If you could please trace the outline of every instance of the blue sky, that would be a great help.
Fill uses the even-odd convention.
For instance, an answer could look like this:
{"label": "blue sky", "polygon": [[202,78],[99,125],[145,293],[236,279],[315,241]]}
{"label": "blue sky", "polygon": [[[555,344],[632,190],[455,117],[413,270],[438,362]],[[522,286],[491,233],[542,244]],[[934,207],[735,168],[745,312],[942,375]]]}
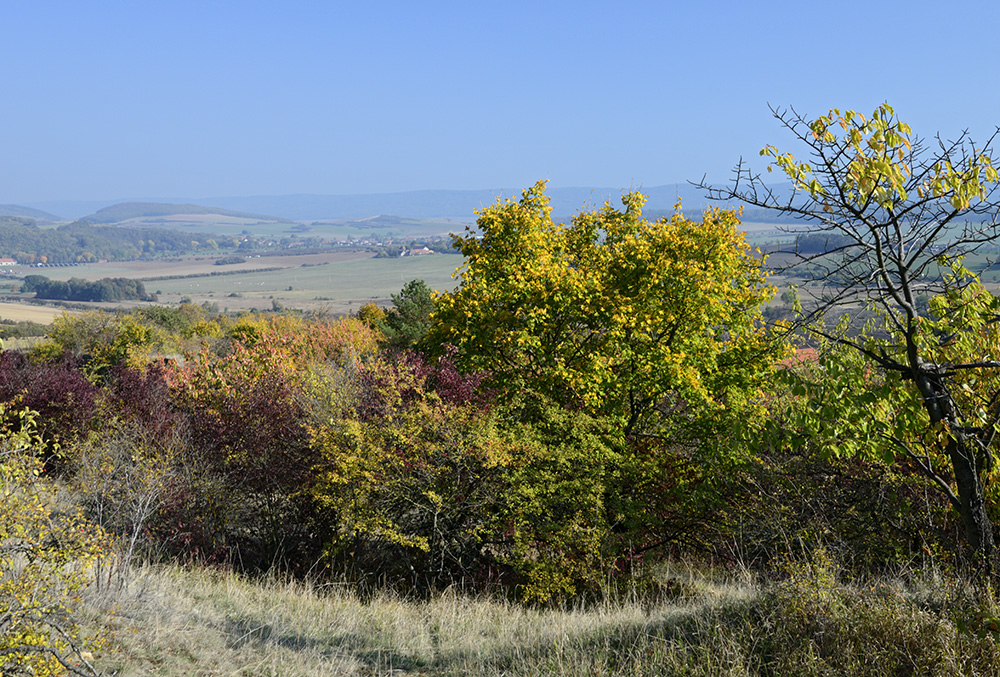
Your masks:
{"label": "blue sky", "polygon": [[0,0],[0,203],[126,198],[368,193],[431,189],[520,189],[544,177],[554,186],[642,187],[701,178],[723,181],[740,155],[754,157],[765,142],[795,151],[766,108],[769,102],[817,115],[834,106],[868,112],[887,100],[918,134],[952,136],[966,128],[983,138],[1000,122],[1000,94],[992,52],[1000,11],[988,2],[617,2],[558,1],[452,2],[337,2],[93,1]]}

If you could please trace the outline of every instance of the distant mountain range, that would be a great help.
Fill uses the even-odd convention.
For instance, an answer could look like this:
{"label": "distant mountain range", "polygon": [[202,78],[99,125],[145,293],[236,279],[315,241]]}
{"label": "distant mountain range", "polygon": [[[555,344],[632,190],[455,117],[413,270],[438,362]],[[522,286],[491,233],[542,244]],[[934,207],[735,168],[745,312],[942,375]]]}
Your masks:
{"label": "distant mountain range", "polygon": [[[48,221],[69,220],[85,217],[96,222],[106,223],[144,216],[163,216],[177,214],[215,214],[272,220],[308,221],[363,218],[383,214],[420,218],[446,218],[472,221],[475,212],[494,203],[497,198],[519,197],[522,188],[489,190],[431,190],[391,193],[344,195],[301,194],[297,195],[201,198],[164,198],[118,201],[55,201],[32,203],[27,207],[6,206],[45,215],[30,217]],[[550,188],[546,191],[552,201],[554,216],[561,219],[587,208],[600,207],[606,199],[617,205],[622,190],[596,187]],[[698,210],[708,204],[704,194],[689,184],[673,184],[661,186],[633,188],[648,195],[647,209],[670,209],[680,200],[688,210]],[[0,206],[0,215],[31,216],[23,213],[4,212]]]}

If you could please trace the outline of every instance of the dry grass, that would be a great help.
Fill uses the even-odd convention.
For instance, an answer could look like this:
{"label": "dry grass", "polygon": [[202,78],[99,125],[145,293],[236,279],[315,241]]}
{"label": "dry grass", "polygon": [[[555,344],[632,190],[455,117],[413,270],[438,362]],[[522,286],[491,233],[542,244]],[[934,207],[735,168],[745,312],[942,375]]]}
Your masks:
{"label": "dry grass", "polygon": [[318,589],[293,581],[249,581],[229,573],[195,568],[145,567],[134,572],[127,588],[116,595],[90,594],[91,624],[109,620],[98,610],[115,604],[113,649],[97,657],[97,666],[109,675],[516,675],[558,674],[573,675],[977,675],[1000,674],[998,638],[986,628],[996,608],[970,588],[948,579],[925,577],[916,585],[885,581],[868,587],[845,587],[822,575],[761,586],[744,580],[714,581],[696,572],[672,572],[675,597],[656,600],[630,598],[583,608],[535,609],[491,598],[446,593],[428,601],[412,601],[384,592],[366,600],[339,586]]}
{"label": "dry grass", "polygon": [[[710,599],[733,601],[748,595],[748,588],[720,587],[700,593],[698,600],[652,606],[635,601],[604,604],[588,609],[541,610],[489,598],[446,593],[428,601],[411,601],[387,592],[366,600],[337,586],[318,589],[293,581],[249,581],[230,573],[197,568],[147,566],[134,572],[125,590],[114,594],[92,592],[89,601],[91,625],[111,621],[114,631],[113,650],[98,657],[97,666],[110,675],[244,675],[537,674],[538,670],[575,674],[588,671],[592,649],[623,633],[640,636],[698,613]],[[110,617],[102,610],[116,609]]]}

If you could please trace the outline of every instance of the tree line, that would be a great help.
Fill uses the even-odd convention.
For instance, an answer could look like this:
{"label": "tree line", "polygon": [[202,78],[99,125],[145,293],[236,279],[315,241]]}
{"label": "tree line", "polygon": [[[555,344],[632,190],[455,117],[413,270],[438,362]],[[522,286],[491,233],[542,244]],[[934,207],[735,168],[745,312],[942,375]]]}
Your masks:
{"label": "tree line", "polygon": [[156,296],[146,292],[143,282],[135,279],[127,278],[103,278],[94,282],[79,278],[71,278],[67,281],[52,280],[42,275],[27,275],[24,279],[22,291],[35,294],[35,298],[42,299],[93,302],[113,302],[129,300],[156,301]]}

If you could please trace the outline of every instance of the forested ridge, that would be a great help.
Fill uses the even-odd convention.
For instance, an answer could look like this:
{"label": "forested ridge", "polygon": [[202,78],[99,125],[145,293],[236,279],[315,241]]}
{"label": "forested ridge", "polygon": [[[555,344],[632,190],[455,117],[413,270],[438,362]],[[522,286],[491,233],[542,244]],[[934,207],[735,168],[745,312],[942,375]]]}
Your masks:
{"label": "forested ridge", "polygon": [[22,263],[29,264],[41,262],[61,264],[102,260],[128,260],[165,253],[180,253],[218,248],[211,234],[186,233],[158,228],[141,228],[94,224],[86,221],[78,221],[53,228],[40,228],[33,219],[0,216],[0,257],[14,258]]}

